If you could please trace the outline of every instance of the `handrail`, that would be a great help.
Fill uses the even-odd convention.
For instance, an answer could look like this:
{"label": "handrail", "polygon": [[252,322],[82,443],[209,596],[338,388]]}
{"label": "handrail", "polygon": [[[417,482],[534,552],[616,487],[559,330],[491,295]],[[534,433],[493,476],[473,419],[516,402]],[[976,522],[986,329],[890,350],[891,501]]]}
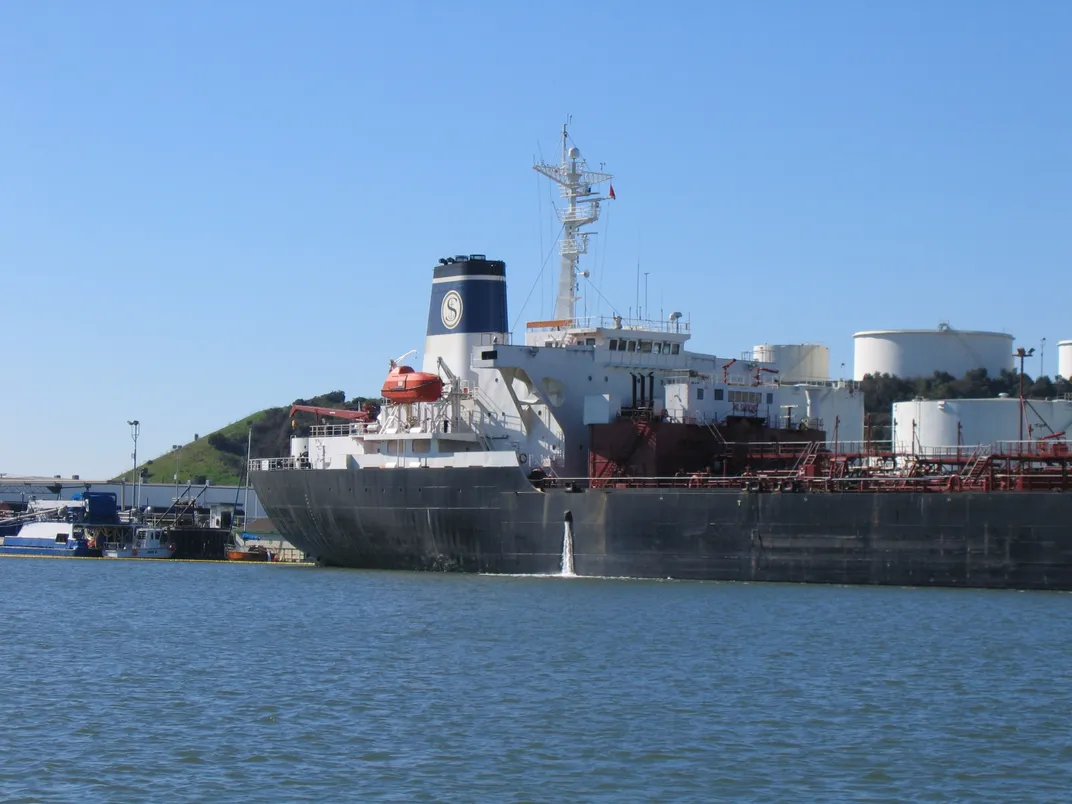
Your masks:
{"label": "handrail", "polygon": [[250,459],[248,467],[249,472],[272,471],[290,469],[310,468],[307,461],[302,461],[292,456],[287,457]]}
{"label": "handrail", "polygon": [[615,331],[638,333],[647,332],[656,332],[670,334],[690,333],[690,322],[679,318],[671,322],[658,319],[634,318],[606,316],[589,316],[581,318],[527,322],[526,326],[527,330],[542,330],[563,331],[571,329],[605,329]]}

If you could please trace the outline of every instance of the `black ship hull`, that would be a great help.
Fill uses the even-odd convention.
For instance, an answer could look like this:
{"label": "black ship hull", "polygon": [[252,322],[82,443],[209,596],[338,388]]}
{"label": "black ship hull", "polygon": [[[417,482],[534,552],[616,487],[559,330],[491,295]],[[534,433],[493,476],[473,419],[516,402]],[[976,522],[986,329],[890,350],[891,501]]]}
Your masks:
{"label": "black ship hull", "polygon": [[558,573],[561,569],[565,518],[571,517],[575,572],[579,575],[717,580],[1072,590],[1072,494],[1048,492],[924,492],[760,493],[734,489],[660,488],[535,489],[519,470],[496,468],[285,470],[253,473],[252,480],[260,501],[279,530],[297,547],[323,564],[339,567],[496,573]]}

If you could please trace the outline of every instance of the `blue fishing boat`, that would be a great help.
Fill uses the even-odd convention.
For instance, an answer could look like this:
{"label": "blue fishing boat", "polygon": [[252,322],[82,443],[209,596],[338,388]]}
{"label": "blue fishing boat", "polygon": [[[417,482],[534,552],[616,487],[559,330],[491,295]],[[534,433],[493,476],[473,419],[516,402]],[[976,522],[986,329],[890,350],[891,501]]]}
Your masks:
{"label": "blue fishing boat", "polygon": [[103,554],[101,548],[92,546],[89,538],[72,523],[46,521],[24,523],[16,535],[5,536],[0,547],[0,555],[83,557],[99,557]]}
{"label": "blue fishing boat", "polygon": [[16,533],[4,535],[0,544],[0,555],[75,557],[100,557],[105,543],[122,541],[121,535],[130,529],[132,525],[120,521],[116,494],[102,492],[84,492],[69,500],[31,501],[25,513],[6,521],[6,525],[19,527]]}

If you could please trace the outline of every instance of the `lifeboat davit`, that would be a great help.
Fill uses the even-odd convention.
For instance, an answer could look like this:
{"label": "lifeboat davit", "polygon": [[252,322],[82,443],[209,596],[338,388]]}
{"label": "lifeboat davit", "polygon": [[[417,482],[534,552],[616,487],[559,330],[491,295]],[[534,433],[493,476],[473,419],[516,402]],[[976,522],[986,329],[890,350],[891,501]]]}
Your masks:
{"label": "lifeboat davit", "polygon": [[443,381],[438,375],[426,372],[417,372],[408,366],[395,366],[390,371],[381,390],[382,396],[392,402],[405,404],[423,402],[434,402],[441,398],[443,391]]}

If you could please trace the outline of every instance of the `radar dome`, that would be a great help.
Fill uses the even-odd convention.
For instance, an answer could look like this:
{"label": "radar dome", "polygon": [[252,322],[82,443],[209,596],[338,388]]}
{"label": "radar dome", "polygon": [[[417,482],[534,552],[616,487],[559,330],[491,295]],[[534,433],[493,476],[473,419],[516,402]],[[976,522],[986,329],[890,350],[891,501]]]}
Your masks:
{"label": "radar dome", "polygon": [[569,149],[568,154],[569,158],[576,159],[580,158],[581,153],[578,147],[574,146]]}

